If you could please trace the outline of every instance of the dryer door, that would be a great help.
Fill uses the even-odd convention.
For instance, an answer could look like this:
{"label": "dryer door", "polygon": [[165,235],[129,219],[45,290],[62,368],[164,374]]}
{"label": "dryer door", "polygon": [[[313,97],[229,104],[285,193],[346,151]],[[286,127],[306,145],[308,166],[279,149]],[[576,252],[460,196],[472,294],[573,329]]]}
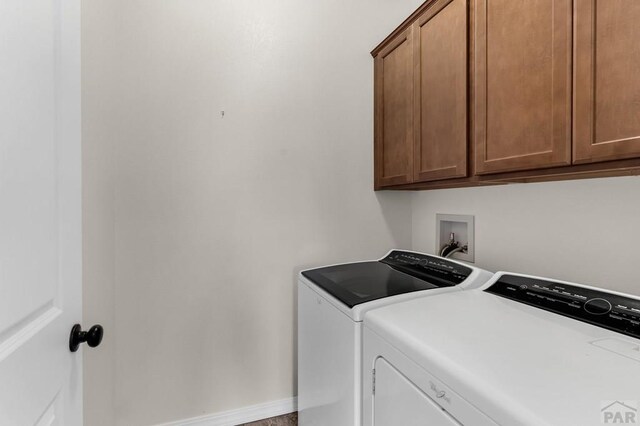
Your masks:
{"label": "dryer door", "polygon": [[383,358],[378,358],[375,363],[374,419],[374,426],[461,426],[457,421]]}

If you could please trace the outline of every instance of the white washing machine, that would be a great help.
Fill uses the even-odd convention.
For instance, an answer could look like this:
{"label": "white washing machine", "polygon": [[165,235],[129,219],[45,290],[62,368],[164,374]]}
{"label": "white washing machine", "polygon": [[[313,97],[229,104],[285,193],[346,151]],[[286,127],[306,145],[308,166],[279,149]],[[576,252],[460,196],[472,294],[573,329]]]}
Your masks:
{"label": "white washing machine", "polygon": [[370,312],[364,320],[363,389],[363,425],[368,426],[467,425],[592,426],[606,424],[640,424],[640,298],[567,282],[500,272],[481,289],[404,302]]}
{"label": "white washing machine", "polygon": [[366,313],[372,309],[407,300],[444,293],[479,287],[493,275],[488,272],[459,262],[416,252],[393,250],[380,260],[335,265],[300,272],[298,290],[298,398],[299,424],[303,426],[359,426],[361,422],[362,321]]}

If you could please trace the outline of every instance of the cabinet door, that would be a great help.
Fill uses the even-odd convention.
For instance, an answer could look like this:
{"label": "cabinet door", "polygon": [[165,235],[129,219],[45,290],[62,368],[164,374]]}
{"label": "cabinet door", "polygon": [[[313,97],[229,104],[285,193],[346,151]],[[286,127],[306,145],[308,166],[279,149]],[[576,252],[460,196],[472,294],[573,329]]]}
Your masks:
{"label": "cabinet door", "polygon": [[574,145],[574,163],[584,163],[620,159],[640,156],[640,25],[640,0],[597,1],[593,0],[575,0],[575,32]]}
{"label": "cabinet door", "polygon": [[477,0],[475,4],[475,83],[474,119],[476,152],[476,174],[540,168],[571,164],[571,60],[572,0]]}
{"label": "cabinet door", "polygon": [[413,111],[414,105],[412,32],[410,28],[401,33],[386,46],[375,58],[375,184],[376,188],[412,182],[413,134]]}
{"label": "cabinet door", "polygon": [[428,181],[446,178],[467,176],[467,0],[438,0],[418,18],[414,25],[415,99],[414,130],[414,181]]}

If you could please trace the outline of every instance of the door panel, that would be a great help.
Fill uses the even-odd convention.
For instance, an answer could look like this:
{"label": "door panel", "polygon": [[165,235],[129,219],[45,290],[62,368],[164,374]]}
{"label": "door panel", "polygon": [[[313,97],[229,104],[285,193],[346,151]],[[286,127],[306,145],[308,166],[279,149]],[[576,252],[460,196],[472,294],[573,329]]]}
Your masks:
{"label": "door panel", "polygon": [[576,0],[575,9],[575,52],[574,163],[582,163],[620,159],[640,156],[640,74],[637,69],[640,62],[640,28],[637,23],[640,19],[640,2],[634,0],[598,1],[592,0]]}
{"label": "door panel", "polygon": [[439,0],[422,15],[417,20],[414,25],[415,97],[415,134],[414,181],[426,181],[467,176],[467,0]]}
{"label": "door panel", "polygon": [[572,0],[538,0],[524,1],[502,0],[477,0],[475,12],[475,100],[474,104],[476,149],[476,170],[477,174],[539,168],[570,164],[571,135],[569,122],[571,111],[571,58]]}
{"label": "door panel", "polygon": [[401,184],[411,182],[412,178],[413,132],[413,69],[412,32],[410,28],[395,38],[386,48],[381,51],[375,59],[376,89],[375,144],[376,168],[376,187]]}
{"label": "door panel", "polygon": [[71,326],[81,318],[80,124],[79,1],[23,0],[3,0],[0,4],[0,94],[0,225],[0,371],[0,425],[81,425],[81,359],[68,351],[68,339]]}
{"label": "door panel", "polygon": [[378,358],[375,362],[374,422],[374,426],[395,426],[399,425],[408,426],[459,426],[459,423],[407,378],[383,358]]}

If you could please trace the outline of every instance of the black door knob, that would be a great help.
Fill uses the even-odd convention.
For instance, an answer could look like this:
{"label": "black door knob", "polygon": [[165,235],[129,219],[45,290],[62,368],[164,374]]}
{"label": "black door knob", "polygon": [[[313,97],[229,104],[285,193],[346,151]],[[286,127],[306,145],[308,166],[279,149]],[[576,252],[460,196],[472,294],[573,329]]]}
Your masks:
{"label": "black door knob", "polygon": [[102,325],[95,325],[91,327],[88,331],[82,331],[81,324],[75,324],[71,331],[69,342],[69,348],[71,352],[76,352],[81,344],[85,342],[91,347],[97,347],[101,342],[104,334]]}

